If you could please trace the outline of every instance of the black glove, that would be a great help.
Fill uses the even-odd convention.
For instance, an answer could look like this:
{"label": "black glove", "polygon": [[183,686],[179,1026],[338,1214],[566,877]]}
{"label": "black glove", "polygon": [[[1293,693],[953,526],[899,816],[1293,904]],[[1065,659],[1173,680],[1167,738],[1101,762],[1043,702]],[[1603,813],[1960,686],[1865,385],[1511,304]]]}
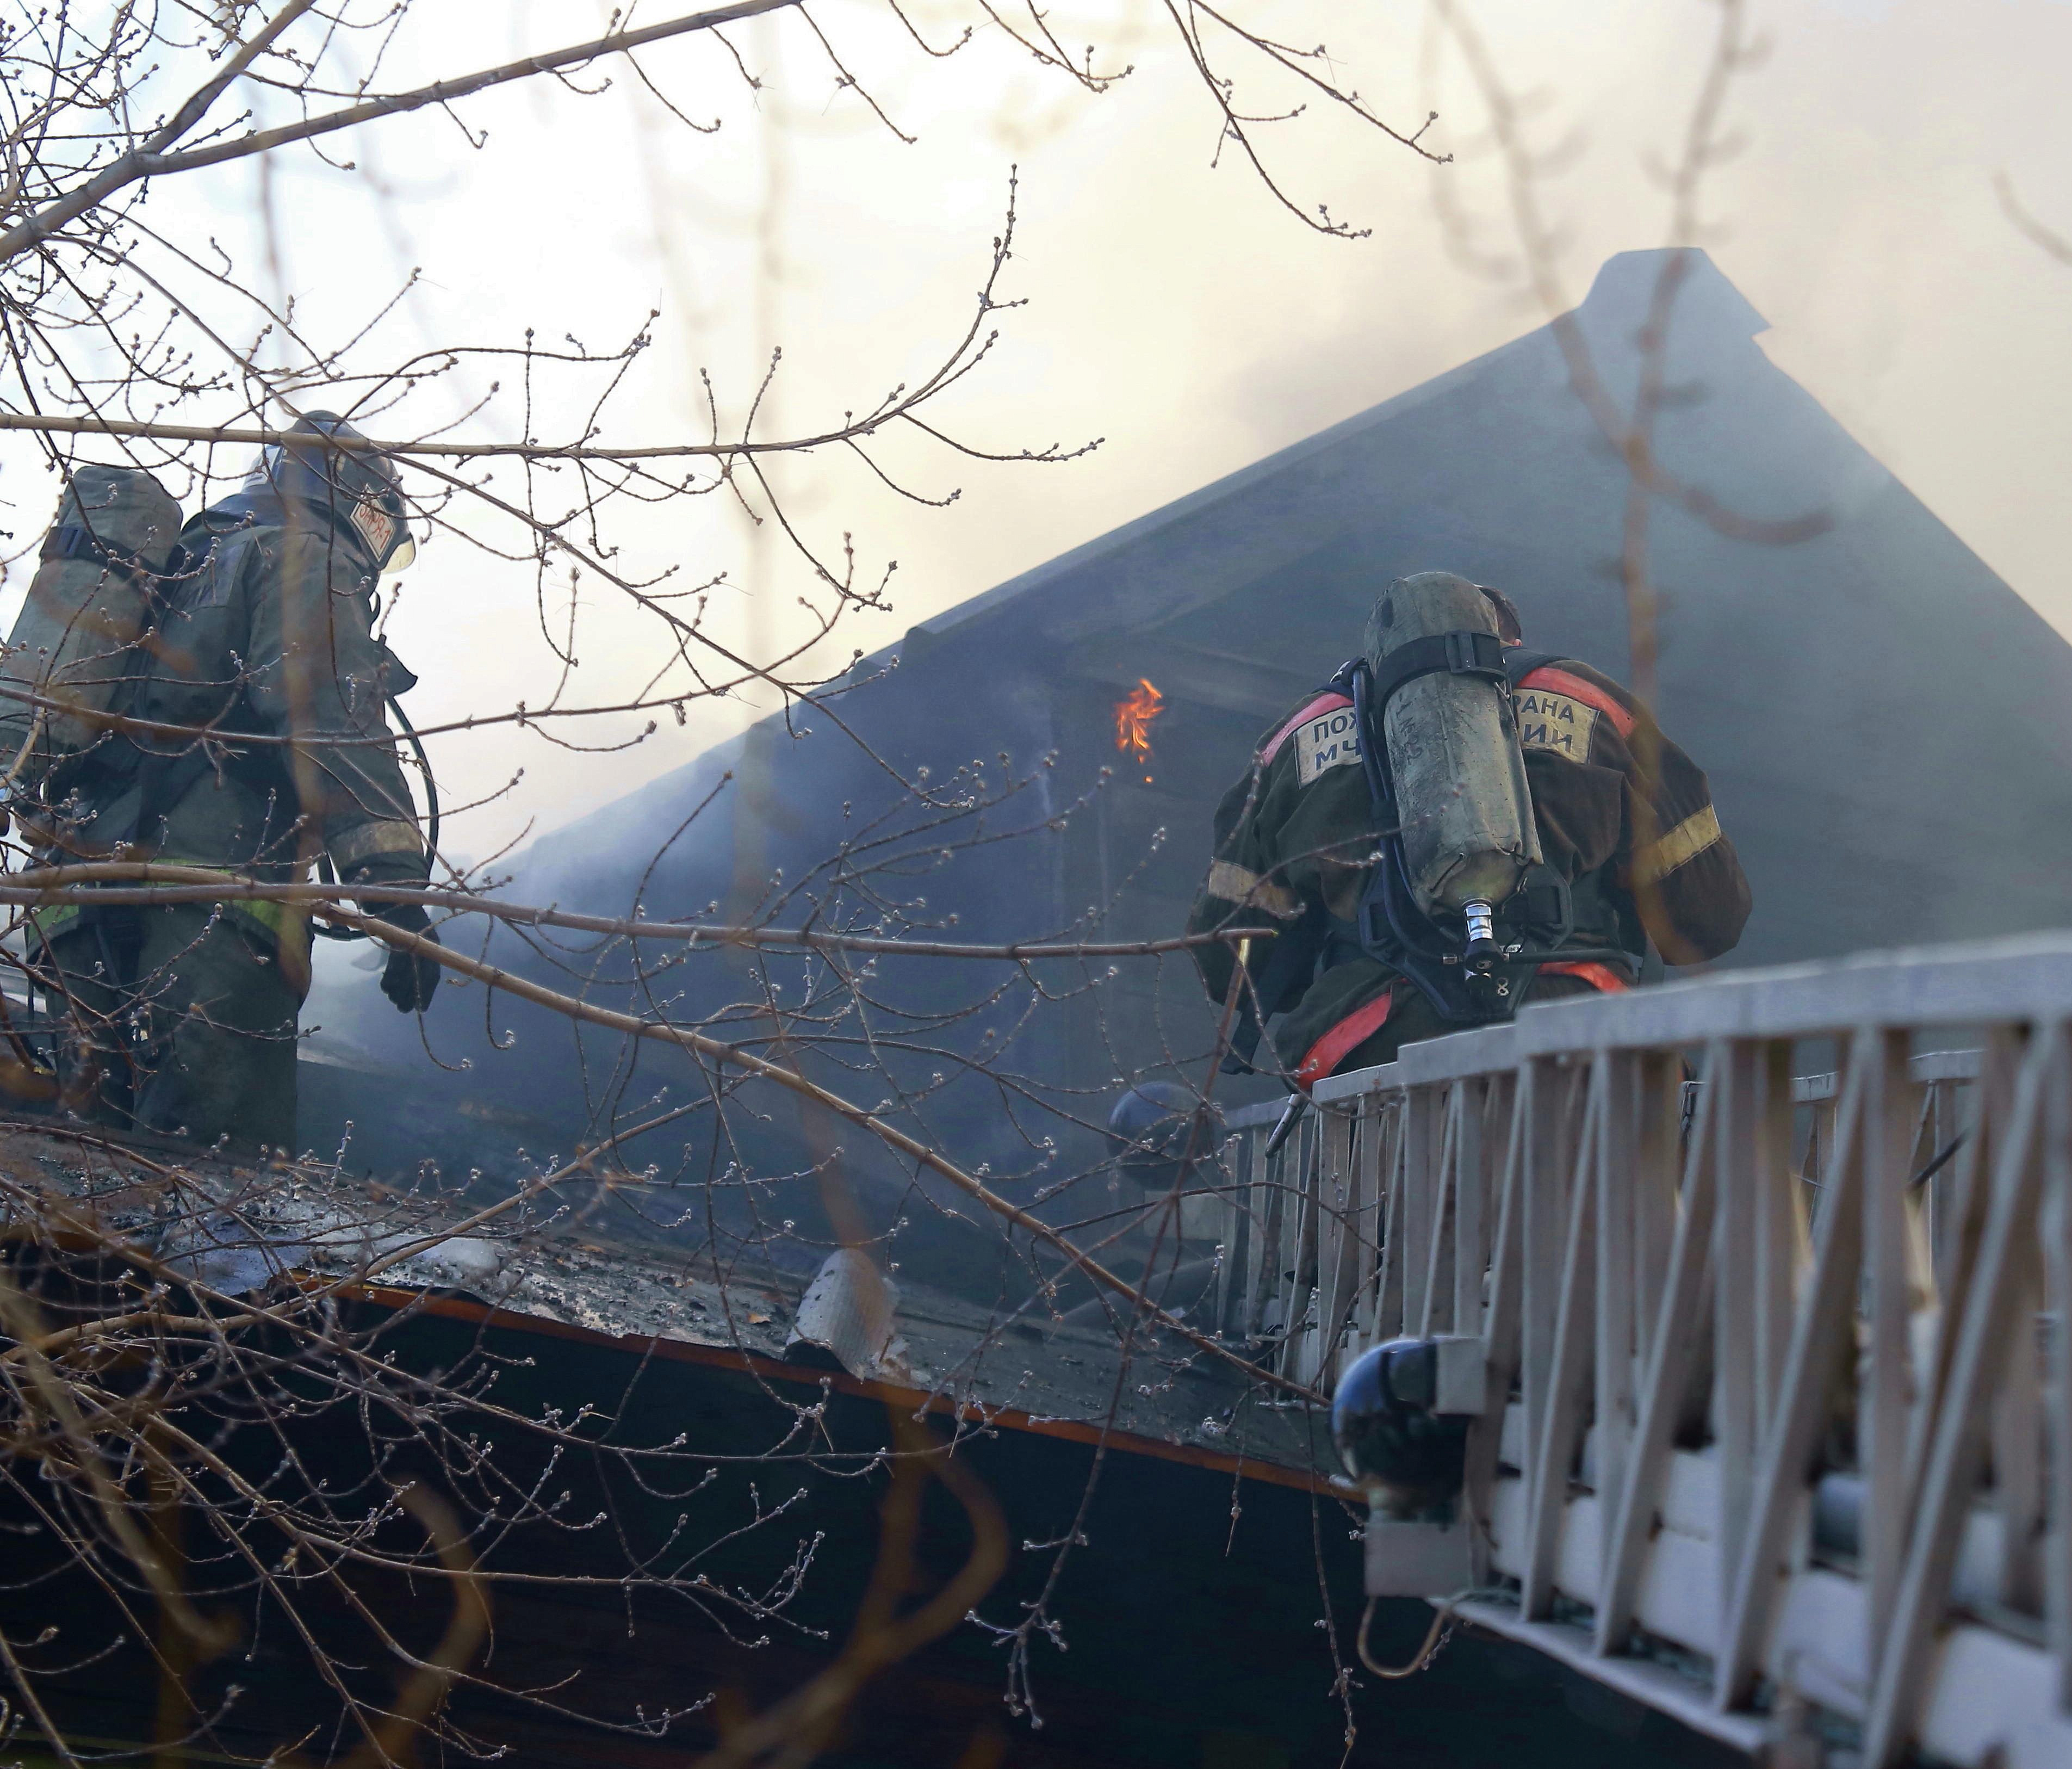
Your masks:
{"label": "black glove", "polygon": [[[420,1011],[429,1007],[439,982],[441,967],[431,958],[411,950],[392,950],[380,981],[381,990],[401,1013]],[[395,928],[418,935],[436,944],[439,943],[425,908],[413,903],[369,908],[369,914]]]}

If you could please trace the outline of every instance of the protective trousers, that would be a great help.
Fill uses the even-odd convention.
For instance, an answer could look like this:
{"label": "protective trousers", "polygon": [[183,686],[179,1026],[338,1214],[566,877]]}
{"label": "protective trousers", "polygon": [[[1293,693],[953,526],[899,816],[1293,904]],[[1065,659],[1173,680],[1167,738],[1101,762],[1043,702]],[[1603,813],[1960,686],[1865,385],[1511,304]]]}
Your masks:
{"label": "protective trousers", "polygon": [[59,1030],[57,1062],[61,1101],[75,1115],[249,1152],[262,1146],[293,1151],[296,1112],[297,1018],[302,993],[283,973],[269,941],[235,915],[199,904],[94,912],[45,942],[43,981],[48,1010]]}

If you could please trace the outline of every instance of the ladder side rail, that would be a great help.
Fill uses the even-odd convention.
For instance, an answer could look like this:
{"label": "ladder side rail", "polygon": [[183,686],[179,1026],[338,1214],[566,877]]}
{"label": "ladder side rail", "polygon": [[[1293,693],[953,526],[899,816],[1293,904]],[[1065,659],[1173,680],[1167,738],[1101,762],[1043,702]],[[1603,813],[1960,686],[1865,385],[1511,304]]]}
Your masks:
{"label": "ladder side rail", "polygon": [[1725,1570],[1730,1594],[1725,1626],[1715,1657],[1715,1705],[1725,1710],[1743,1705],[1753,1691],[1780,1591],[1786,1537],[1803,1518],[1815,1450],[1828,1418],[1833,1372],[1852,1345],[1856,1320],[1865,1225],[1858,1197],[1868,1159],[1863,1146],[1871,1133],[1864,1121],[1877,1097],[1873,1075],[1881,1054],[1882,1036],[1868,1030],[1852,1040],[1834,1121],[1836,1142],[1826,1170],[1827,1198],[1817,1224],[1814,1269],[1797,1311],[1778,1405],[1766,1433],[1741,1553]]}
{"label": "ladder side rail", "polygon": [[1452,1331],[1459,1336],[1479,1337],[1483,1331],[1485,1281],[1489,1258],[1488,1233],[1492,1179],[1490,1166],[1492,1146],[1491,1125],[1498,1084],[1485,1076],[1466,1077],[1458,1085],[1463,1094],[1459,1124],[1454,1203],[1450,1318]]}
{"label": "ladder side rail", "polygon": [[[1595,1058],[1601,1104],[1597,1121],[1595,1383],[1593,1487],[1602,1501],[1621,1487],[1634,1420],[1636,1335],[1635,1267],[1639,1059],[1629,1051],[1605,1051]],[[1609,1545],[1601,1536],[1601,1561]]]}
{"label": "ladder side rail", "polygon": [[1288,1263],[1282,1276],[1282,1331],[1276,1367],[1280,1373],[1297,1381],[1311,1381],[1316,1372],[1304,1367],[1314,1346],[1314,1329],[1309,1323],[1317,1271],[1317,1216],[1320,1174],[1320,1138],[1316,1111],[1305,1112],[1282,1150],[1286,1158],[1283,1250]]}
{"label": "ladder side rail", "polygon": [[1453,1220],[1462,1180],[1460,1162],[1462,1115],[1465,1100],[1465,1083],[1457,1082],[1436,1092],[1435,1113],[1441,1123],[1440,1145],[1433,1175],[1431,1210],[1417,1334],[1424,1339],[1449,1328],[1452,1286],[1449,1281],[1453,1239]]}
{"label": "ladder side rail", "polygon": [[1371,1257],[1362,1274],[1356,1318],[1362,1348],[1382,1343],[1379,1319],[1384,1273],[1389,1251],[1384,1238],[1388,1192],[1391,1183],[1400,1096],[1392,1092],[1375,1092],[1363,1099],[1361,1153],[1361,1236]]}
{"label": "ladder side rail", "polygon": [[[1942,1397],[1925,1483],[1889,1605],[1868,1610],[1874,1629],[1874,1678],[1864,1730],[1865,1769],[1885,1769],[1899,1760],[1912,1731],[1985,1446],[1984,1426],[1991,1388],[2025,1290],[2018,1276],[2032,1246],[2045,1163],[2044,1143],[2051,1096],[2066,1086],[2068,1035],[2061,1022],[2037,1030],[2022,1066],[2007,1135],[1994,1164],[1987,1226],[1946,1391]],[[1875,1631],[1883,1618],[1882,1641]]]}
{"label": "ladder side rail", "polygon": [[1381,1206],[1381,1246],[1374,1343],[1383,1343],[1404,1331],[1404,1218],[1406,1185],[1407,1127],[1410,1114],[1409,1089],[1399,1091],[1393,1102],[1391,1134],[1382,1167],[1384,1180]]}
{"label": "ladder side rail", "polygon": [[[1917,1116],[1907,1059],[1908,1033],[1880,1026],[1857,1035],[1876,1039],[1879,1055],[1867,1068],[1860,1196],[1864,1216],[1864,1251],[1867,1315],[1864,1327],[1863,1372],[1857,1384],[1857,1463],[1864,1494],[1859,1528],[1858,1558],[1868,1616],[1889,1616],[1897,1590],[1907,1532],[1906,1447],[1911,1416],[1911,1300],[1906,1197]],[[1871,1633],[1870,1669],[1877,1672],[1877,1631]]]}
{"label": "ladder side rail", "polygon": [[1811,1261],[1810,1225],[1803,1190],[1793,1174],[1791,1162],[1793,1117],[1790,1040],[1765,1040],[1756,1077],[1760,1092],[1756,1145],[1757,1181],[1756,1417],[1763,1431],[1777,1410],[1791,1338],[1797,1292]]}
{"label": "ladder side rail", "polygon": [[1355,1330],[1350,1317],[1366,1251],[1359,1236],[1361,1175],[1357,1148],[1361,1102],[1355,1099],[1323,1108],[1322,1138],[1326,1154],[1319,1203],[1318,1330],[1320,1380],[1326,1384],[1335,1380],[1338,1364]]}
{"label": "ladder side rail", "polygon": [[1539,1394],[1529,1400],[1527,1519],[1520,1612],[1528,1619],[1543,1619],[1549,1612],[1555,1590],[1555,1565],[1567,1513],[1570,1471],[1581,1431],[1582,1393],[1589,1379],[1597,1286],[1596,1195],[1601,1182],[1601,1142],[1596,1132],[1605,1110],[1604,1063],[1593,1061],[1584,1072],[1585,1101],[1564,1212],[1540,1220],[1549,1244],[1541,1251],[1558,1256],[1558,1289],[1554,1302],[1552,1329]]}
{"label": "ladder side rail", "polygon": [[1441,1154],[1437,1131],[1442,1084],[1426,1083],[1412,1086],[1407,1092],[1403,1138],[1401,1211],[1392,1221],[1392,1229],[1400,1223],[1400,1242],[1399,1265],[1403,1288],[1403,1331],[1416,1332],[1423,1320],[1435,1212],[1437,1171]]}
{"label": "ladder side rail", "polygon": [[[1757,1276],[1756,1145],[1759,1106],[1756,1084],[1761,1052],[1756,1042],[1738,1038],[1723,1044],[1717,1059],[1708,1066],[1706,1087],[1721,1093],[1713,1123],[1719,1142],[1717,1157],[1718,1207],[1715,1217],[1715,1349],[1711,1413],[1718,1479],[1716,1536],[1723,1567],[1735,1564],[1752,1497],[1758,1432],[1755,1380]],[[1727,1601],[1725,1580],[1721,1582],[1722,1606]]]}
{"label": "ladder side rail", "polygon": [[2042,1214],[2046,1263],[2046,1297],[2057,1325],[2051,1338],[2045,1409],[2049,1467],[2047,1529],[2043,1541],[2045,1639],[2055,1660],[2056,1695],[2060,1711],[2072,1713],[2072,1080],[2062,1064],[2052,1076],[2045,1103],[2045,1206]]}
{"label": "ladder side rail", "polygon": [[1934,1327],[1933,1349],[1924,1369],[1909,1446],[1907,1491],[1918,1491],[1932,1431],[1975,1269],[1984,1227],[1994,1154],[2012,1115],[2015,1083],[2026,1043],[2020,1029],[2003,1026],[1988,1033],[1975,1084],[1971,1088],[1964,1143],[1957,1150],[1938,1285],[1941,1306]]}
{"label": "ladder side rail", "polygon": [[1463,1503],[1473,1534],[1470,1543],[1474,1576],[1478,1584],[1488,1582],[1492,1549],[1492,1500],[1511,1391],[1519,1372],[1522,1345],[1523,1191],[1528,1164],[1526,1149],[1536,1109],[1534,1095],[1541,1081],[1536,1065],[1527,1063],[1497,1084],[1504,1129],[1504,1150],[1496,1198],[1496,1223],[1490,1257],[1489,1300],[1483,1325],[1485,1360],[1483,1407],[1468,1428],[1464,1463]]}
{"label": "ladder side rail", "polygon": [[1281,1203],[1278,1179],[1279,1155],[1269,1157],[1265,1151],[1271,1130],[1264,1126],[1256,1129],[1250,1136],[1248,1247],[1242,1336],[1254,1340],[1263,1332],[1265,1310],[1278,1271],[1276,1245]]}
{"label": "ladder side rail", "polygon": [[1235,1275],[1242,1266],[1244,1231],[1247,1218],[1242,1205],[1248,1179],[1246,1158],[1248,1140],[1241,1133],[1224,1139],[1216,1209],[1218,1249],[1211,1331],[1220,1336],[1231,1330],[1233,1297],[1239,1294]]}
{"label": "ladder side rail", "polygon": [[1560,1291],[1568,1182],[1573,1178],[1573,1152],[1568,1134],[1577,1069],[1557,1058],[1535,1059],[1535,1075],[1524,1125],[1519,1183],[1520,1338],[1519,1381],[1527,1444],[1536,1445],[1542,1435]]}
{"label": "ladder side rail", "polygon": [[[1712,1125],[1719,1091],[1701,1091],[1684,1163],[1679,1207],[1675,1216],[1667,1272],[1649,1337],[1649,1353],[1634,1433],[1619,1488],[1600,1495],[1609,1523],[1602,1581],[1596,1610],[1593,1647],[1600,1655],[1624,1651],[1632,1629],[1635,1604],[1684,1405],[1697,1366],[1700,1339],[1711,1330],[1701,1304],[1709,1281],[1717,1198],[1717,1139]],[[1675,1072],[1657,1077],[1667,1128],[1662,1146],[1673,1152],[1682,1089],[1679,1062]],[[1725,1060],[1716,1045],[1708,1060]]]}

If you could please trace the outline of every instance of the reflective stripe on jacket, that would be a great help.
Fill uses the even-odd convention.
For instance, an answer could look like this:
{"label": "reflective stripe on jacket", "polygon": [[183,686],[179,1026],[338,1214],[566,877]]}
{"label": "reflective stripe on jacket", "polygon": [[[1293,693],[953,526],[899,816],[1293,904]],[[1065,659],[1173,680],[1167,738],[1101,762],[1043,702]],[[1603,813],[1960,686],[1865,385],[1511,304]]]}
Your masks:
{"label": "reflective stripe on jacket", "polygon": [[[220,907],[261,936],[278,952],[286,972],[306,973],[310,961],[310,910],[307,904],[258,899],[226,899]],[[27,917],[39,939],[49,941],[78,920],[87,905],[75,902],[30,910]],[[241,877],[229,869],[189,859],[162,857],[159,863],[212,872],[231,879]],[[116,907],[148,908],[150,905],[127,905]]]}

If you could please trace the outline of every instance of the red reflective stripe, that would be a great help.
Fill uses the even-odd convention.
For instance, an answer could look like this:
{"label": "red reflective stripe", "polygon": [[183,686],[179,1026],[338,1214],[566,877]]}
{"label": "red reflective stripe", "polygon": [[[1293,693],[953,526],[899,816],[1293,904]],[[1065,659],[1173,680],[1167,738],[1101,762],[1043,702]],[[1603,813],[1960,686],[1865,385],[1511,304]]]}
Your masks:
{"label": "red reflective stripe", "polygon": [[1311,1047],[1295,1073],[1296,1084],[1305,1090],[1316,1080],[1332,1073],[1342,1059],[1387,1022],[1393,1006],[1392,987],[1332,1026]]}
{"label": "red reflective stripe", "polygon": [[1289,736],[1305,722],[1318,714],[1349,706],[1353,703],[1347,697],[1328,691],[1305,706],[1290,718],[1262,749],[1260,758],[1262,765],[1271,763]]}
{"label": "red reflective stripe", "polygon": [[1608,716],[1622,738],[1630,738],[1636,723],[1635,715],[1604,689],[1555,665],[1545,665],[1530,673],[1519,683],[1522,689],[1541,688],[1580,700]]}
{"label": "red reflective stripe", "polygon": [[1593,961],[1548,962],[1540,966],[1541,973],[1576,977],[1587,981],[1601,992],[1614,993],[1627,990],[1632,986],[1627,979],[1604,963]]}

